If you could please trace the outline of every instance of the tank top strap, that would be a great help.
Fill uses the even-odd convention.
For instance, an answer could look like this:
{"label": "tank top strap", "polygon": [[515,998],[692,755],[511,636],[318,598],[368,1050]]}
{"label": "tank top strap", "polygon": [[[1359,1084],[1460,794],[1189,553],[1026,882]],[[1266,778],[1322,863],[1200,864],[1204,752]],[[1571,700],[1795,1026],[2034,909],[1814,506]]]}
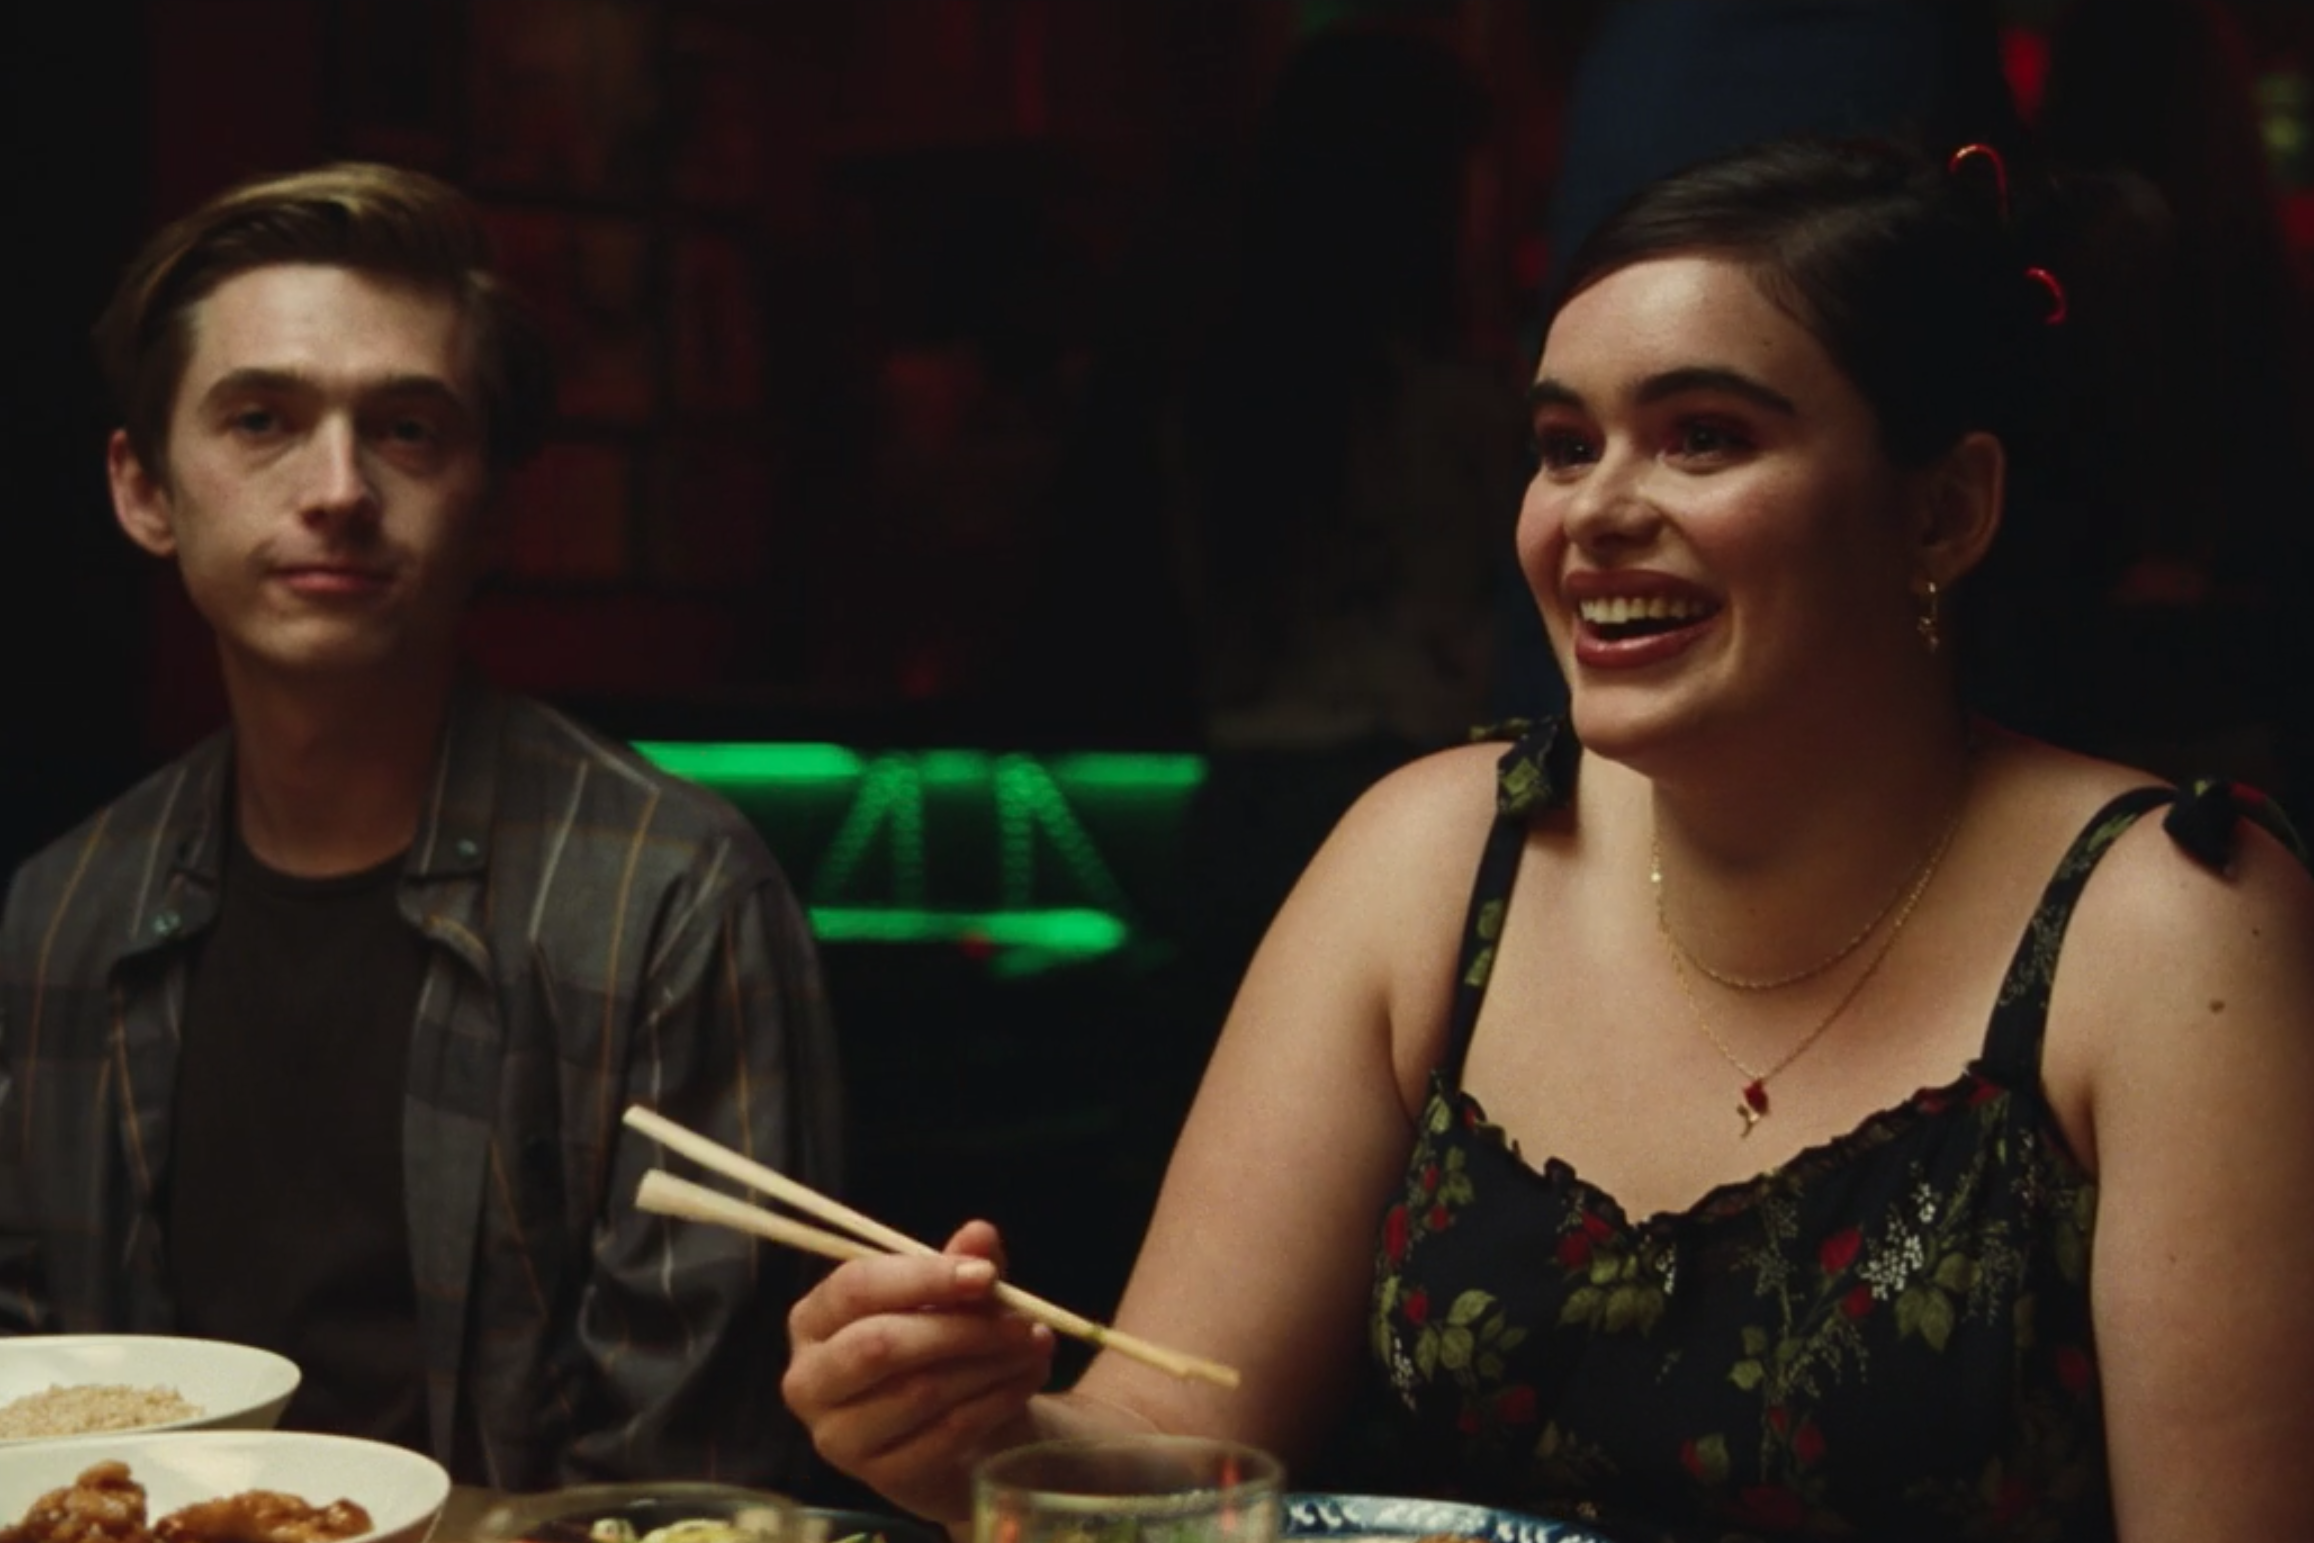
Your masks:
{"label": "tank top strap", "polygon": [[2261,826],[2301,862],[2308,862],[2308,848],[2277,804],[2253,787],[2218,777],[2201,777],[2178,788],[2148,785],[2118,794],[2094,814],[2058,864],[2014,954],[1988,1028],[1982,1059],[1987,1071],[2014,1088],[2037,1089],[2048,1005],[2061,945],[2075,907],[2094,868],[2114,843],[2149,810],[2170,804],[2162,826],[2182,853],[2211,871],[2223,873],[2230,869],[2238,826],[2245,819]]}
{"label": "tank top strap", "polygon": [[1463,1066],[1488,983],[1530,819],[1536,813],[1562,807],[1572,795],[1581,749],[1569,725],[1555,718],[1478,731],[1474,738],[1516,737],[1498,761],[1496,813],[1477,871],[1458,953],[1447,1044],[1440,1069],[1449,1085],[1459,1089]]}
{"label": "tank top strap", "polygon": [[2065,852],[2045,888],[2009,964],[1986,1034],[1982,1061],[1989,1072],[2012,1087],[2038,1089],[2041,1048],[2057,959],[2075,907],[2099,861],[2115,842],[2148,811],[2175,798],[2174,790],[2160,785],[2127,790],[2108,801],[2092,816]]}

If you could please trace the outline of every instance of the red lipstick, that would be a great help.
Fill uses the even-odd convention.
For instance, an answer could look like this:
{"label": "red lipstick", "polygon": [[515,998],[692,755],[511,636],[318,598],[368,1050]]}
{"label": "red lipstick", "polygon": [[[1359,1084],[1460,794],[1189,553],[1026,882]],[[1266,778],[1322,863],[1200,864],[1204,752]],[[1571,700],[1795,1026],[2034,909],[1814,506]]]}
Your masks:
{"label": "red lipstick", "polygon": [[1670,574],[1644,570],[1611,571],[1581,570],[1567,574],[1562,587],[1572,614],[1572,652],[1578,665],[1603,671],[1643,668],[1680,655],[1710,632],[1723,608],[1718,598],[1700,586]]}

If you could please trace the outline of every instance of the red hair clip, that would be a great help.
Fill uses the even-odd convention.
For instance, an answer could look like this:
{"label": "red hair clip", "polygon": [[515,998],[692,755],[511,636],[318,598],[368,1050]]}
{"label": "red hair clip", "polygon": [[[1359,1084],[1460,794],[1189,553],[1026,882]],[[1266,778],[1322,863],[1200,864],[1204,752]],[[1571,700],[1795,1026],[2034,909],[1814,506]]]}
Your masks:
{"label": "red hair clip", "polygon": [[[1947,175],[1959,175],[1970,160],[1981,157],[1991,167],[1998,208],[2002,221],[2007,221],[2010,215],[2009,188],[2005,160],[1996,148],[1981,142],[1973,142],[1957,148],[1947,160]],[[2066,319],[2069,309],[2067,296],[2061,283],[2046,267],[2028,266],[2023,270],[2024,276],[2045,290],[2049,304],[2042,321],[2049,326],[2059,325]]]}
{"label": "red hair clip", "polygon": [[1958,147],[1947,160],[1947,174],[1958,175],[1966,162],[1975,157],[1982,157],[1991,165],[2001,217],[2005,220],[2009,214],[2008,183],[2005,161],[1999,152],[1989,144],[1974,142]]}
{"label": "red hair clip", "polygon": [[2049,309],[2043,320],[2044,325],[2053,326],[2061,324],[2069,313],[2067,297],[2061,282],[2045,268],[2031,265],[2024,270],[2025,277],[2038,283],[2047,293],[2050,303]]}

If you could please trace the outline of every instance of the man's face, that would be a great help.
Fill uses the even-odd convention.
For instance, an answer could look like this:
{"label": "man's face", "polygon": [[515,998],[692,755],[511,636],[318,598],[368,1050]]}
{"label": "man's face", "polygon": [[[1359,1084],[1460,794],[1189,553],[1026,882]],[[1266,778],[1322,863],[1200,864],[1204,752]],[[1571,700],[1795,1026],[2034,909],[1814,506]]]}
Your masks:
{"label": "man's face", "polygon": [[466,324],[450,296],[339,266],[292,264],[257,268],[230,278],[192,308],[189,358],[170,410],[165,477],[139,464],[122,434],[110,448],[114,500],[123,528],[146,550],[178,560],[189,595],[218,635],[228,680],[325,681],[438,669],[450,658],[458,616],[484,556],[483,506],[488,485],[482,418]]}

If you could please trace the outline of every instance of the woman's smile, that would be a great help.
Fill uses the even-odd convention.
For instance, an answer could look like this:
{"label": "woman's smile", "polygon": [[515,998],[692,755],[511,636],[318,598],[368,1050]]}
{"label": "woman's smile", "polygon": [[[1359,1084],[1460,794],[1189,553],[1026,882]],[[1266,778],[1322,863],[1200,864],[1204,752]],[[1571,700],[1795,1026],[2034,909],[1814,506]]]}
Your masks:
{"label": "woman's smile", "polygon": [[1671,575],[1649,571],[1582,571],[1569,575],[1566,587],[1573,619],[1572,648],[1579,666],[1609,670],[1643,667],[1676,656],[1706,636],[1722,609],[1718,599],[1699,587]]}

